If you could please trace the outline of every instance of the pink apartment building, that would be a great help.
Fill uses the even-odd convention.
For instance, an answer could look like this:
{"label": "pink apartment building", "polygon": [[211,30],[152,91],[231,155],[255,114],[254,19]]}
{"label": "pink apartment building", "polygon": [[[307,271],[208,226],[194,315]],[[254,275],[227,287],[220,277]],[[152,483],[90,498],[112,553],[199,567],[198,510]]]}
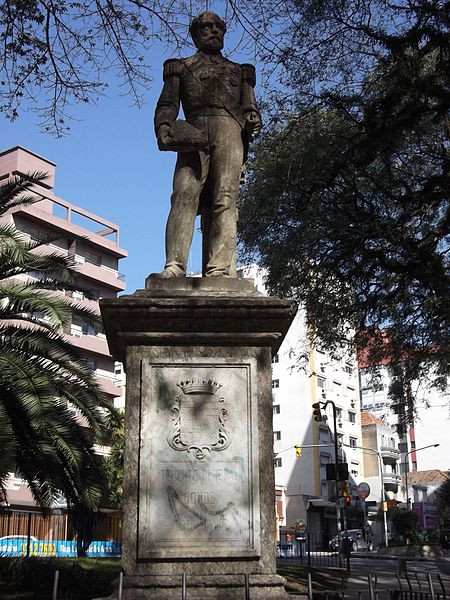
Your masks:
{"label": "pink apartment building", "polygon": [[[49,246],[51,250],[73,256],[79,273],[80,287],[91,290],[96,298],[105,297],[114,297],[126,288],[124,278],[118,271],[119,261],[127,256],[127,252],[119,246],[119,226],[104,219],[56,196],[53,190],[56,166],[53,162],[21,147],[17,146],[0,153],[0,181],[16,174],[40,171],[48,173],[48,180],[34,187],[38,200],[29,207],[17,207],[11,210],[7,218],[20,230],[32,238],[46,239],[50,236],[57,238]],[[109,353],[106,338],[103,334],[97,334],[82,322],[73,322],[67,334],[73,344],[82,350],[93,369],[103,389],[110,397],[112,402],[117,406],[123,405],[124,399],[123,379],[121,365],[115,362]],[[18,478],[12,475],[8,485],[8,501],[11,507],[23,508],[33,506],[33,501],[26,485]],[[85,299],[82,293],[72,294],[78,302],[98,311],[98,301]],[[98,448],[98,452],[105,452],[104,448]]]}

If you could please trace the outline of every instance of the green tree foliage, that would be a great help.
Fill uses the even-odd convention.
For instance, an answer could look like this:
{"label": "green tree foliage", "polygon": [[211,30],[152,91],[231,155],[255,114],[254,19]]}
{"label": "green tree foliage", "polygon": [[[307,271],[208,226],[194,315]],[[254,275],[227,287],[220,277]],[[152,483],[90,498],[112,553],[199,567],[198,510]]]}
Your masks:
{"label": "green tree foliage", "polygon": [[403,509],[394,509],[389,512],[389,516],[392,522],[395,532],[395,536],[400,538],[400,539],[413,541],[416,537],[419,529],[418,517],[415,511]]}
{"label": "green tree foliage", "polygon": [[169,3],[161,1],[113,0],[6,0],[0,4],[0,109],[8,119],[15,120],[24,107],[30,107],[38,111],[43,129],[59,136],[68,131],[67,120],[71,113],[71,103],[93,103],[113,83],[122,86],[122,91],[136,104],[141,105],[145,89],[151,81],[148,56],[154,42],[170,42],[172,50],[189,38],[187,27],[189,16],[197,6],[204,10],[204,2],[190,3],[179,0]]}
{"label": "green tree foliage", "polygon": [[436,491],[436,500],[440,509],[441,513],[446,515],[450,517],[450,478],[441,484],[439,488]]}
{"label": "green tree foliage", "polygon": [[[450,319],[448,242],[450,215],[449,137],[450,79],[450,45],[448,12],[442,2],[401,2],[394,5],[379,1],[360,3],[306,1],[293,3],[294,23],[290,30],[290,46],[280,58],[291,88],[288,117],[269,126],[256,149],[240,211],[241,238],[247,258],[253,255],[268,271],[268,286],[279,295],[296,297],[306,308],[311,334],[328,348],[339,347],[348,336],[349,325],[358,331],[356,342],[372,362],[388,361],[402,364],[391,391],[399,407],[408,404],[409,382],[432,372],[434,384],[445,387],[449,366]],[[310,51],[313,38],[317,43],[316,51]]]}
{"label": "green tree foliage", "polygon": [[[33,108],[40,116],[43,129],[57,135],[66,134],[73,103],[94,103],[110,86],[120,85],[124,94],[139,106],[151,79],[152,49],[161,44],[173,55],[193,48],[187,26],[192,17],[211,5],[203,0],[77,0],[7,0],[0,4],[0,112],[13,121],[26,108]],[[290,107],[302,111],[335,95],[338,102],[343,91],[356,97],[365,85],[367,72],[378,67],[379,61],[400,55],[411,46],[420,46],[425,54],[435,48],[439,51],[448,29],[448,3],[443,0],[400,0],[394,4],[385,0],[280,0],[276,3],[265,0],[224,0],[211,8],[218,11],[226,21],[229,32],[228,52],[240,50],[240,59],[247,54],[252,63],[259,58],[260,91],[266,90],[266,110],[273,113]]]}
{"label": "green tree foliage", "polygon": [[111,450],[109,455],[106,460],[105,466],[108,482],[109,496],[108,501],[111,507],[118,509],[122,508],[123,485],[124,467],[124,445],[125,440],[124,433],[124,415],[123,411],[119,411],[111,416],[109,426],[111,434],[110,444]]}
{"label": "green tree foliage", "polygon": [[[0,185],[0,358],[0,484],[2,488],[10,470],[16,471],[27,483],[37,503],[43,507],[49,507],[56,496],[62,493],[71,507],[83,506],[87,510],[98,505],[104,481],[103,468],[93,450],[93,443],[105,443],[107,433],[106,416],[111,409],[108,399],[101,391],[89,365],[63,333],[74,315],[97,328],[101,326],[99,316],[74,302],[61,291],[78,290],[73,266],[70,259],[60,254],[50,252],[45,240],[33,241],[17,230],[5,216],[8,209],[33,202],[33,197],[27,194],[34,180],[43,178],[39,174],[29,178],[16,177]],[[27,277],[32,271],[34,278]]]}

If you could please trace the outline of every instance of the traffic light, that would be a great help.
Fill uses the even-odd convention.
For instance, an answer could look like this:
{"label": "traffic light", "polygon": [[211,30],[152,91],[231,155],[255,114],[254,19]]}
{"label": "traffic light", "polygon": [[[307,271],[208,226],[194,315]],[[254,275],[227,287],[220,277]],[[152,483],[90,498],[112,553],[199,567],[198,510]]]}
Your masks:
{"label": "traffic light", "polygon": [[352,502],[351,500],[351,496],[345,496],[345,508],[349,508],[350,507]]}
{"label": "traffic light", "polygon": [[295,445],[296,455],[296,457],[301,457],[302,453],[302,449],[299,445]]}
{"label": "traffic light", "polygon": [[313,410],[313,412],[314,420],[319,422],[323,420],[323,417],[321,411],[321,407],[320,402],[319,402],[312,404]]}
{"label": "traffic light", "polygon": [[346,480],[345,482],[341,482],[340,485],[341,496],[348,498],[350,497],[349,486],[348,482]]}

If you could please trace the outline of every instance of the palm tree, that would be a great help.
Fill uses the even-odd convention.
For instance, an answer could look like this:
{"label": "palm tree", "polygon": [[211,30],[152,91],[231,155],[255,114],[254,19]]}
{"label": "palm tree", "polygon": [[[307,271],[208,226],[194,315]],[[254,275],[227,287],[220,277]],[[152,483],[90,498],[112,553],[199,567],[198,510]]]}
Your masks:
{"label": "palm tree", "polygon": [[111,451],[105,462],[106,476],[108,481],[109,495],[108,500],[111,507],[118,510],[122,509],[123,486],[124,468],[124,448],[125,444],[124,427],[124,411],[117,411],[116,414],[111,415],[109,422]]}
{"label": "palm tree", "polygon": [[[104,479],[104,468],[93,450],[93,443],[105,443],[107,431],[107,419],[112,409],[85,360],[63,334],[74,315],[98,329],[101,325],[99,315],[77,304],[62,292],[80,290],[71,258],[49,250],[48,240],[32,241],[4,218],[6,212],[15,206],[33,203],[35,197],[31,194],[33,183],[46,177],[40,173],[18,176],[0,185],[0,489],[4,496],[4,485],[10,471],[15,470],[26,481],[38,505],[47,509],[58,495],[63,494],[69,507],[95,508],[100,501]],[[90,426],[82,426],[81,419]]]}

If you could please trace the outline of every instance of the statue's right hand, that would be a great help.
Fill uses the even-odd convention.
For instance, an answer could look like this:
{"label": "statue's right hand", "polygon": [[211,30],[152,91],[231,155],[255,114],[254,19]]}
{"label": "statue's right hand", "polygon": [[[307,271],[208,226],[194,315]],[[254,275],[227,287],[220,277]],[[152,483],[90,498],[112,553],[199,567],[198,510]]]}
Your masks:
{"label": "statue's right hand", "polygon": [[158,127],[157,134],[157,139],[160,144],[166,144],[170,142],[171,134],[171,126],[167,124],[163,124]]}

